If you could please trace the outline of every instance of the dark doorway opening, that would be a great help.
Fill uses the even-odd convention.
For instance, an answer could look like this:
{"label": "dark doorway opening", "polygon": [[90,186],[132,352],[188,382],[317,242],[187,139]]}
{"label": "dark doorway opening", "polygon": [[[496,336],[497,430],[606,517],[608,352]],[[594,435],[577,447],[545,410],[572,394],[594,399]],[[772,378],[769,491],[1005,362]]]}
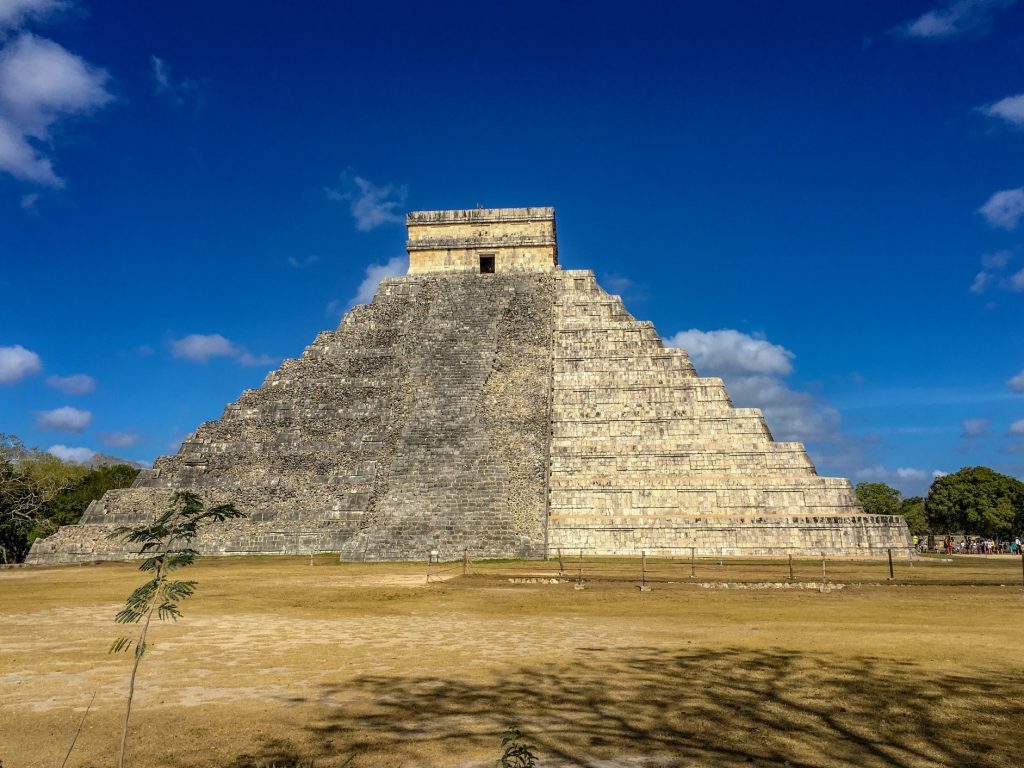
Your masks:
{"label": "dark doorway opening", "polygon": [[480,255],[480,273],[485,274],[493,274],[495,271],[495,255]]}

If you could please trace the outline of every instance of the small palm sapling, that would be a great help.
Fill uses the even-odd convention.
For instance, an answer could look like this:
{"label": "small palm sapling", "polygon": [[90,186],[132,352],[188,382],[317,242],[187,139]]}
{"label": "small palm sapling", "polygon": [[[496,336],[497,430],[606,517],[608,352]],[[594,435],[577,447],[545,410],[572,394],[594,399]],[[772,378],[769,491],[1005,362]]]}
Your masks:
{"label": "small palm sapling", "polygon": [[190,492],[176,492],[172,498],[170,508],[148,523],[135,526],[119,526],[112,535],[130,545],[140,545],[139,554],[144,556],[139,570],[152,574],[151,578],[133,591],[115,617],[118,624],[143,624],[136,637],[118,637],[110,647],[110,653],[127,652],[134,646],[134,660],[131,672],[119,754],[119,768],[123,768],[128,727],[138,667],[146,648],[148,630],[155,612],[159,620],[177,620],[181,615],[177,603],[195,593],[196,582],[174,580],[169,576],[173,571],[191,565],[199,554],[191,545],[202,524],[246,517],[230,503],[206,509],[198,495]]}

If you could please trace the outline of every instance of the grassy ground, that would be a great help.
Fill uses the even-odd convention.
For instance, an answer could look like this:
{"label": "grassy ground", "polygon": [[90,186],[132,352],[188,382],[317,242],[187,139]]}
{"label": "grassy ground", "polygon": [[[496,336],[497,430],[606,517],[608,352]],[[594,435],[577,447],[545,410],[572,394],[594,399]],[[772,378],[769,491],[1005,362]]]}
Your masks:
{"label": "grassy ground", "polygon": [[[141,668],[127,756],[131,766],[281,766],[300,759],[328,767],[355,752],[354,766],[492,766],[500,753],[498,738],[508,723],[519,723],[546,766],[830,766],[1021,765],[1024,712],[1024,608],[1019,559],[967,559],[897,564],[897,584],[886,584],[887,566],[837,563],[829,578],[850,585],[824,594],[813,589],[708,589],[708,582],[787,581],[788,563],[698,563],[696,584],[688,580],[689,564],[663,568],[649,593],[629,582],[631,566],[591,563],[588,589],[575,591],[572,584],[510,584],[508,576],[549,575],[549,568],[535,563],[474,563],[473,574],[426,586],[423,564],[339,564],[324,556],[312,568],[306,558],[212,559],[199,562],[188,575],[201,583],[178,624],[156,625]],[[141,576],[130,563],[0,571],[0,759],[5,767],[59,766],[86,704],[97,695],[68,766],[113,765],[131,658],[106,654],[110,641],[121,632],[111,618]],[[820,580],[820,562],[797,563],[797,580]]]}

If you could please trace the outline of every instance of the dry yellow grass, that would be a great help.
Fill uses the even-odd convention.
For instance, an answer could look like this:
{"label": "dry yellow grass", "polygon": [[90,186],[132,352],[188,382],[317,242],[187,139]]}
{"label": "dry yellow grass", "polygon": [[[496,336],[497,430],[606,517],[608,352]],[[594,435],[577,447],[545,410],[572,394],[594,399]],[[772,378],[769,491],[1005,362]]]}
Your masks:
{"label": "dry yellow grass", "polygon": [[[140,674],[128,754],[130,766],[279,766],[300,758],[326,767],[355,752],[354,766],[493,766],[502,729],[514,721],[526,732],[545,766],[831,766],[1020,765],[1024,699],[1024,607],[1018,560],[966,560],[898,567],[898,578],[912,585],[854,586],[838,591],[705,589],[689,583],[659,583],[645,594],[626,581],[594,582],[583,592],[564,584],[509,584],[505,574],[545,572],[538,564],[481,564],[475,575],[425,587],[422,564],[339,565],[324,557],[313,567],[303,558],[201,560],[188,574],[201,584],[179,624],[156,625]],[[0,572],[0,757],[5,767],[59,766],[86,704],[97,696],[68,766],[108,766],[114,763],[130,658],[108,656],[105,649],[120,631],[111,617],[141,576],[130,563]],[[783,580],[784,562],[722,568],[704,561],[697,580]],[[885,582],[882,566],[845,564],[850,582]],[[820,577],[820,564],[798,563],[798,578]],[[984,582],[986,586],[947,586],[954,576]]]}

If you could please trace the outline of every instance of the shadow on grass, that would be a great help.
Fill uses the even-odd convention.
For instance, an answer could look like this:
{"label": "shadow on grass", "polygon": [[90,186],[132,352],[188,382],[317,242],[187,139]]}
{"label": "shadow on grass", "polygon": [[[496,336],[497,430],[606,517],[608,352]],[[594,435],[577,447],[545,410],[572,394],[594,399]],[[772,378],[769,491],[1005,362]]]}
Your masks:
{"label": "shadow on grass", "polygon": [[[425,756],[444,756],[458,764],[494,764],[500,732],[511,722],[519,723],[540,757],[540,765],[619,766],[665,765],[892,766],[958,765],[1001,766],[1018,765],[1017,727],[1024,721],[1021,671],[1003,670],[1003,676],[989,679],[932,670],[894,660],[741,649],[679,651],[580,649],[573,664],[523,667],[486,684],[462,678],[456,670],[422,677],[364,676],[338,687],[326,687],[316,702],[319,719],[306,726],[324,751],[301,758],[324,766],[356,752],[355,765],[435,765]],[[241,756],[233,766],[296,764],[298,756],[269,743],[259,754]],[[339,754],[328,745],[345,745]]]}

